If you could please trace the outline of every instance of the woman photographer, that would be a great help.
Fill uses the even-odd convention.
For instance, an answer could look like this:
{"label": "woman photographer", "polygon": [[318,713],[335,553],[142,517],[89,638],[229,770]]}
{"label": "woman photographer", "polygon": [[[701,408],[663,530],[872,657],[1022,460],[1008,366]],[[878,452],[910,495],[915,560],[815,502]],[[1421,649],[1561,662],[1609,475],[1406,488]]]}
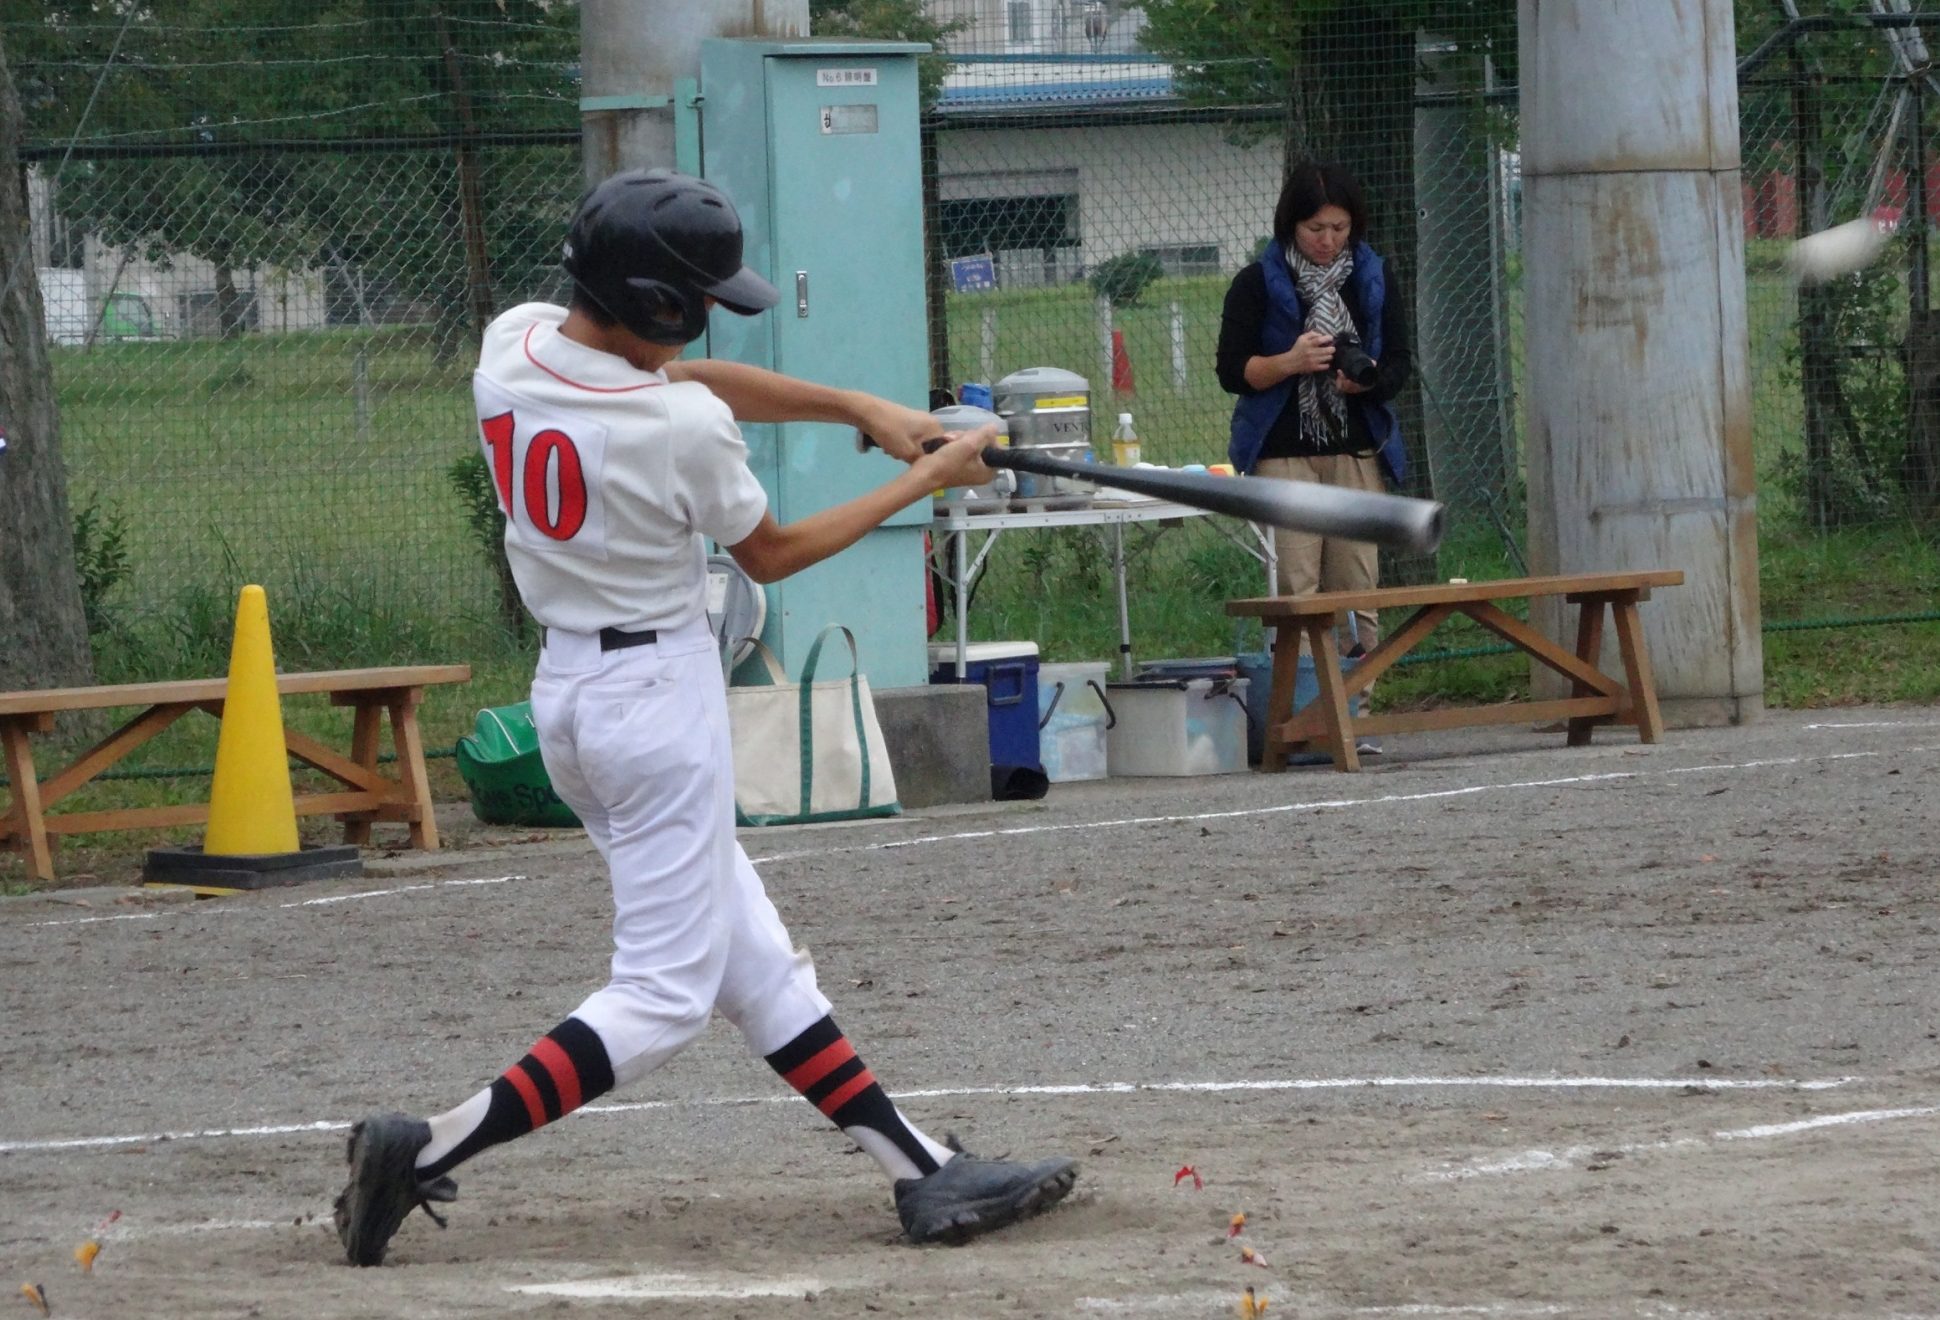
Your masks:
{"label": "woman photographer", "polygon": [[[1273,237],[1259,260],[1239,271],[1226,293],[1217,352],[1217,373],[1222,387],[1236,398],[1228,454],[1237,471],[1375,491],[1403,482],[1405,461],[1396,414],[1390,402],[1407,381],[1411,365],[1401,295],[1382,260],[1364,240],[1367,216],[1364,194],[1348,169],[1302,160],[1290,169],[1273,214]],[[1282,530],[1275,532],[1280,592],[1289,594],[1373,588],[1377,583],[1378,553],[1375,544]],[[1378,638],[1375,612],[1355,612],[1353,633],[1339,638],[1344,655],[1371,650]]]}

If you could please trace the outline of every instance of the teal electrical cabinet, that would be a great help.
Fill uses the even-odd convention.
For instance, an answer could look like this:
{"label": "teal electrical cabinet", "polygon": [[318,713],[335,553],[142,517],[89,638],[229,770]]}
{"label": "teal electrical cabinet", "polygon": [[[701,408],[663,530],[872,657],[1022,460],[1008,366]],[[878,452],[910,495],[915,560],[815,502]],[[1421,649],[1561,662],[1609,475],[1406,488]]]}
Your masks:
{"label": "teal electrical cabinet", "polygon": [[[783,294],[777,308],[751,319],[716,310],[709,323],[708,356],[758,365],[830,386],[858,389],[920,409],[928,408],[928,367],[916,57],[926,45],[883,42],[715,39],[703,42],[698,104],[700,172],[734,199],[744,225],[747,263],[770,279]],[[926,559],[923,540],[932,513],[927,498],[905,509],[850,550],[770,587],[765,639],[791,675],[799,675],[807,650],[826,624],[841,623],[856,633],[864,670],[876,688],[927,682]],[[853,497],[894,477],[899,467],[880,452],[857,453],[852,429],[832,424],[745,424],[752,466],[767,490],[777,519],[790,523]]]}

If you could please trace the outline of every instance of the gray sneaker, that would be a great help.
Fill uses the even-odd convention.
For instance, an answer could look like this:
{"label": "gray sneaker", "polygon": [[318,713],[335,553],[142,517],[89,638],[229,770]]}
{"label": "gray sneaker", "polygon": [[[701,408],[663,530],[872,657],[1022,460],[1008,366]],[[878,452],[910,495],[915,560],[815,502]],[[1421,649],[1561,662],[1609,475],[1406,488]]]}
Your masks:
{"label": "gray sneaker", "polygon": [[431,1202],[450,1203],[457,1199],[456,1183],[446,1175],[428,1180],[420,1178],[414,1166],[415,1155],[431,1140],[429,1123],[397,1112],[369,1117],[353,1126],[346,1151],[351,1178],[335,1203],[335,1224],[350,1263],[359,1266],[381,1265],[388,1243],[413,1208],[422,1208],[442,1229],[447,1220],[431,1208]]}
{"label": "gray sneaker", "polygon": [[959,1154],[935,1171],[921,1178],[897,1180],[894,1186],[895,1203],[906,1234],[912,1243],[939,1242],[957,1244],[1039,1213],[1063,1199],[1075,1183],[1079,1168],[1073,1159],[1057,1158],[1028,1163],[983,1158],[964,1152],[953,1136],[948,1143]]}

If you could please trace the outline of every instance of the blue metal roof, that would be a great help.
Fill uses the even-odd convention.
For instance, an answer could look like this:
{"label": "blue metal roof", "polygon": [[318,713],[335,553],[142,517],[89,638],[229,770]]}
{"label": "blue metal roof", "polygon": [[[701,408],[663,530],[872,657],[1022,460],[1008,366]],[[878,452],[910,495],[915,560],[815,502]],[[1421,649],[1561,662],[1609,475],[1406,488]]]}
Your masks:
{"label": "blue metal roof", "polygon": [[1016,109],[1134,104],[1171,101],[1175,98],[1172,77],[1165,75],[1096,80],[1041,82],[1024,81],[978,86],[945,86],[936,104],[941,112],[1005,109]]}

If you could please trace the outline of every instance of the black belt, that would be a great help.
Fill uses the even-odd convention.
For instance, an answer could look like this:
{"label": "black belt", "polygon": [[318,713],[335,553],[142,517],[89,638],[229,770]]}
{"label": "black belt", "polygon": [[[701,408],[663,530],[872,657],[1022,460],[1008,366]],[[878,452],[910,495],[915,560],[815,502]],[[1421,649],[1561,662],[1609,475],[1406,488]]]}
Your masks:
{"label": "black belt", "polygon": [[599,635],[602,653],[656,643],[658,638],[657,630],[651,629],[633,632],[628,632],[613,628],[602,628]]}
{"label": "black belt", "polygon": [[599,630],[600,650],[606,652],[657,643],[658,638],[657,630],[652,629],[630,632],[611,627]]}

